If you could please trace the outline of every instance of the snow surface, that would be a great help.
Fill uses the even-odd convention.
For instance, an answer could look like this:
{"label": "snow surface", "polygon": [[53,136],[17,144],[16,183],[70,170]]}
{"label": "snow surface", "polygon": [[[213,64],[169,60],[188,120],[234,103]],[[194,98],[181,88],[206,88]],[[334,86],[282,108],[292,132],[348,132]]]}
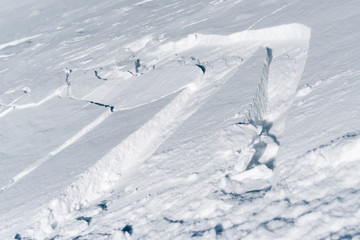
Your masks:
{"label": "snow surface", "polygon": [[105,1],[3,0],[0,12],[0,147],[0,239],[186,239],[190,238],[215,239],[360,239],[360,71],[358,60],[360,4],[357,0],[338,1],[236,0],[177,1],[173,0]]}

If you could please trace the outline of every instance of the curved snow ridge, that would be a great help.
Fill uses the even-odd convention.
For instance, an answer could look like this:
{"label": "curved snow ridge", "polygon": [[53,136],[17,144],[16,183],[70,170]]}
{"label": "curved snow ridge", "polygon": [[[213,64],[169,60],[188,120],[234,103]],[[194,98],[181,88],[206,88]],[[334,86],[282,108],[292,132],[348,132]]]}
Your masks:
{"label": "curved snow ridge", "polygon": [[52,201],[47,208],[42,211],[37,218],[37,222],[34,228],[29,229],[28,232],[31,237],[37,239],[42,239],[53,231],[57,225],[71,218],[71,213],[84,207],[95,200],[105,195],[117,185],[122,175],[131,168],[142,162],[154,152],[171,134],[179,125],[196,111],[196,108],[191,110],[187,109],[192,103],[192,97],[199,89],[199,81],[189,86],[181,92],[178,96],[137,131],[132,134],[98,161],[94,166],[79,176],[77,180],[66,189],[62,195]]}
{"label": "curved snow ridge", "polygon": [[269,45],[273,42],[279,42],[302,41],[308,43],[311,35],[311,29],[305,25],[294,23],[293,24],[289,24],[256,30],[248,30],[227,35],[216,35],[194,34],[187,35],[187,37],[175,42],[169,42],[159,47],[155,52],[152,52],[148,55],[157,56],[161,61],[161,56],[185,51],[195,47],[211,47],[220,46],[224,47],[228,46],[241,44],[246,45],[246,44],[262,46],[265,47]]}
{"label": "curved snow ridge", "polygon": [[[249,109],[247,114],[249,122],[253,122],[260,125],[263,120],[273,122],[285,113],[292,104],[298,83],[301,77],[305,66],[311,35],[311,29],[305,25],[294,23],[256,30],[234,33],[226,36],[216,35],[190,34],[187,37],[176,42],[170,42],[163,45],[148,55],[154,55],[159,57],[155,61],[161,61],[178,52],[184,52],[196,48],[211,48],[218,47],[231,49],[240,46],[250,46],[247,48],[265,47],[267,50],[267,58],[265,61],[257,93]],[[278,133],[282,132],[284,125],[280,129],[276,129]]]}

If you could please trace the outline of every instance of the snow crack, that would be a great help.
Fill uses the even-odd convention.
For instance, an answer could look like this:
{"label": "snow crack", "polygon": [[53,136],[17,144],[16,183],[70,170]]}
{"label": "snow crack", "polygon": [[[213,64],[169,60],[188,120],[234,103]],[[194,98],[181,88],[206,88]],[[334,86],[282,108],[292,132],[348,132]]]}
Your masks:
{"label": "snow crack", "polygon": [[107,81],[108,79],[100,77],[98,73],[99,72],[95,70],[94,73],[97,78],[97,79]]}
{"label": "snow crack", "polygon": [[114,106],[106,104],[96,102],[92,101],[88,101],[88,102],[96,105],[105,107],[110,109],[111,112],[114,112]]}
{"label": "snow crack", "polygon": [[206,70],[206,69],[203,65],[199,64],[194,64],[197,66],[202,70],[203,74],[205,74]]}
{"label": "snow crack", "polygon": [[178,223],[183,224],[184,222],[184,220],[173,220],[166,217],[163,217],[163,219],[167,221],[169,223]]}

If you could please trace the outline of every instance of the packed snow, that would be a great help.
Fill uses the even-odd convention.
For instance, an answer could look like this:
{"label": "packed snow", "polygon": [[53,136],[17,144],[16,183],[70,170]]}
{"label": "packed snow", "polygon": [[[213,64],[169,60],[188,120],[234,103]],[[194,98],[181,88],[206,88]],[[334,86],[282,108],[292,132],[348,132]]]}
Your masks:
{"label": "packed snow", "polygon": [[356,0],[341,1],[233,0],[178,1],[172,0],[105,1],[3,0],[0,16],[0,144],[0,239],[295,239],[360,239],[360,71],[358,56],[360,33],[357,24],[360,20],[360,3]]}

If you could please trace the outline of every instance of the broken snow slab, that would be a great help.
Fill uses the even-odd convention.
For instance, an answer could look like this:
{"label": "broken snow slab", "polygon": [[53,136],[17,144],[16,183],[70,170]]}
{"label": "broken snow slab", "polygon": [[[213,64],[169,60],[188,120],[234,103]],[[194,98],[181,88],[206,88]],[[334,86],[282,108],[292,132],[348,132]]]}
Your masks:
{"label": "broken snow slab", "polygon": [[[184,88],[189,84],[200,80],[203,74],[200,68],[194,65],[189,66],[182,66],[151,70],[145,74],[138,76],[134,76],[126,80],[110,80],[106,81],[97,79],[91,80],[83,78],[82,79],[72,78],[71,95],[75,98],[114,106],[115,110],[129,109],[150,103],[176,92]],[[87,84],[89,82],[92,84]]]}
{"label": "broken snow slab", "polygon": [[[259,92],[259,96],[255,99],[262,77],[267,77],[261,73],[266,64],[266,52],[265,48],[258,48],[249,59],[243,62],[239,61],[231,76],[223,78],[215,84],[209,86],[202,91],[209,96],[203,99],[203,103],[195,113],[175,131],[175,133],[160,147],[159,152],[164,151],[172,146],[177,146],[187,139],[195,137],[195,134],[199,136],[203,135],[210,131],[216,133],[219,129],[229,125],[235,125],[235,123],[250,124],[246,119],[245,115],[254,101],[265,101]],[[222,154],[227,151],[231,148],[240,148],[241,144],[242,135],[232,136],[224,131],[222,131],[211,149],[223,158],[230,158]],[[208,72],[210,74],[224,71],[228,66],[219,60]],[[205,82],[212,81],[206,77],[206,73],[203,80]]]}

